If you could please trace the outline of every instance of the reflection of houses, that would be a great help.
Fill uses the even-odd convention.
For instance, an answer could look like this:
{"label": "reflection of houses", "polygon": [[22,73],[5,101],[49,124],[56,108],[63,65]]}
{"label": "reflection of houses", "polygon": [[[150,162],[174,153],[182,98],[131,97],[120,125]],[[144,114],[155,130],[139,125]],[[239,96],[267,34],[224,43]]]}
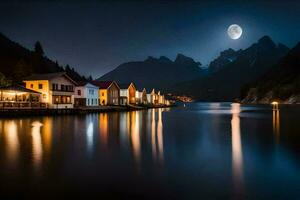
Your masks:
{"label": "reflection of houses", "polygon": [[99,87],[99,104],[102,105],[119,105],[120,89],[118,85],[115,81],[93,81],[92,83],[95,85]]}
{"label": "reflection of houses", "polygon": [[98,87],[92,84],[86,82],[82,82],[77,85],[75,89],[74,99],[75,105],[73,105],[77,107],[84,106],[98,106]]}
{"label": "reflection of houses", "polygon": [[122,105],[131,104],[135,104],[136,102],[136,97],[135,99],[136,93],[136,88],[134,84],[132,83],[127,83],[123,84],[119,84],[120,88],[120,104]]}
{"label": "reflection of houses", "polygon": [[29,89],[39,92],[42,94],[41,102],[48,103],[49,107],[56,108],[71,108],[73,107],[74,99],[74,89],[76,84],[77,86],[77,83],[72,80],[65,72],[57,72],[59,73],[39,74],[34,74],[23,81],[26,83],[26,88]]}
{"label": "reflection of houses", "polygon": [[141,104],[147,104],[148,102],[147,97],[147,93],[145,88],[140,88],[142,89],[136,90],[136,103]]}
{"label": "reflection of houses", "polygon": [[24,87],[15,85],[17,86],[10,86],[0,87],[0,106],[3,107],[27,107],[40,106],[39,101],[40,103],[40,93],[33,90],[28,89]]}

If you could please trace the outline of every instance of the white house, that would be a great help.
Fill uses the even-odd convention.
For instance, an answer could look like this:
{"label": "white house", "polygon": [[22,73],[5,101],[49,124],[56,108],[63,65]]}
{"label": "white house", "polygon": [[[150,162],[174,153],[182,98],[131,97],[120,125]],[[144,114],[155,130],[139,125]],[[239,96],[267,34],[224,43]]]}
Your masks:
{"label": "white house", "polygon": [[75,87],[75,95],[74,93],[75,105],[76,107],[87,106],[98,106],[99,104],[99,98],[98,93],[99,87],[87,82],[81,82],[83,83],[79,83],[78,86]]}

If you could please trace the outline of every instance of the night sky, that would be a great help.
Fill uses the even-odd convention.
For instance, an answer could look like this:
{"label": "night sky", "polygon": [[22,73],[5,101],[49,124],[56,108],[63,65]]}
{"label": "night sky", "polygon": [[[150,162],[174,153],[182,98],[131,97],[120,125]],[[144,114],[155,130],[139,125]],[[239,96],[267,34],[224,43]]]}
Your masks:
{"label": "night sky", "polygon": [[[5,3],[0,3],[0,31],[13,40],[31,49],[37,39],[41,42],[48,57],[64,65],[69,64],[83,74],[87,75],[91,74],[95,79],[124,62],[146,59],[149,55],[154,56],[165,55],[172,59],[180,52],[206,65],[222,51],[228,48],[238,49],[247,47],[264,35],[268,35],[276,42],[281,42],[292,48],[300,39],[300,0],[291,1],[287,0],[279,1],[235,1],[151,1],[106,1],[102,2],[90,1],[81,2],[61,1],[28,1],[24,4],[17,1],[9,1]],[[227,34],[227,27],[235,22],[243,28],[243,36],[237,40],[230,39]]]}

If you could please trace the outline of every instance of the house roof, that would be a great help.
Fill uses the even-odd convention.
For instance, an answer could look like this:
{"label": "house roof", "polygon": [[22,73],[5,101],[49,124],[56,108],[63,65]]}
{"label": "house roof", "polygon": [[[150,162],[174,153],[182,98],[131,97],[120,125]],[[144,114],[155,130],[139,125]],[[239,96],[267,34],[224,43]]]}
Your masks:
{"label": "house roof", "polygon": [[20,92],[35,93],[40,94],[39,92],[25,88],[25,87],[18,85],[14,85],[12,86],[6,86],[0,87],[0,90],[3,91],[16,91]]}
{"label": "house roof", "polygon": [[119,85],[120,89],[128,89],[131,84],[134,84],[132,85],[136,88],[135,84],[131,82],[127,83],[120,83]]}
{"label": "house roof", "polygon": [[37,80],[50,80],[57,77],[61,76],[65,76],[68,79],[73,83],[76,85],[78,84],[65,73],[67,72],[55,72],[57,73],[53,73],[37,74],[33,74],[30,76],[24,79],[24,81]]}
{"label": "house roof", "polygon": [[92,81],[92,84],[97,86],[101,89],[106,89],[114,82],[112,81]]}

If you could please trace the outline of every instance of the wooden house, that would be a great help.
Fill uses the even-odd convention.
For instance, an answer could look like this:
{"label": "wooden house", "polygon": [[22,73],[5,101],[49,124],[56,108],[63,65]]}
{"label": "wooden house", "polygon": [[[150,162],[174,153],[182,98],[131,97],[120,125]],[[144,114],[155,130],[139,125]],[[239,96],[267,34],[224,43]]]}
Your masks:
{"label": "wooden house", "polygon": [[99,87],[99,105],[104,105],[102,106],[109,105],[119,105],[120,92],[120,88],[118,84],[114,81],[93,81],[92,83],[97,86]]}
{"label": "wooden house", "polygon": [[135,85],[131,82],[132,83],[127,83],[119,84],[120,90],[120,104],[123,105],[132,104],[136,104],[136,89]]}

